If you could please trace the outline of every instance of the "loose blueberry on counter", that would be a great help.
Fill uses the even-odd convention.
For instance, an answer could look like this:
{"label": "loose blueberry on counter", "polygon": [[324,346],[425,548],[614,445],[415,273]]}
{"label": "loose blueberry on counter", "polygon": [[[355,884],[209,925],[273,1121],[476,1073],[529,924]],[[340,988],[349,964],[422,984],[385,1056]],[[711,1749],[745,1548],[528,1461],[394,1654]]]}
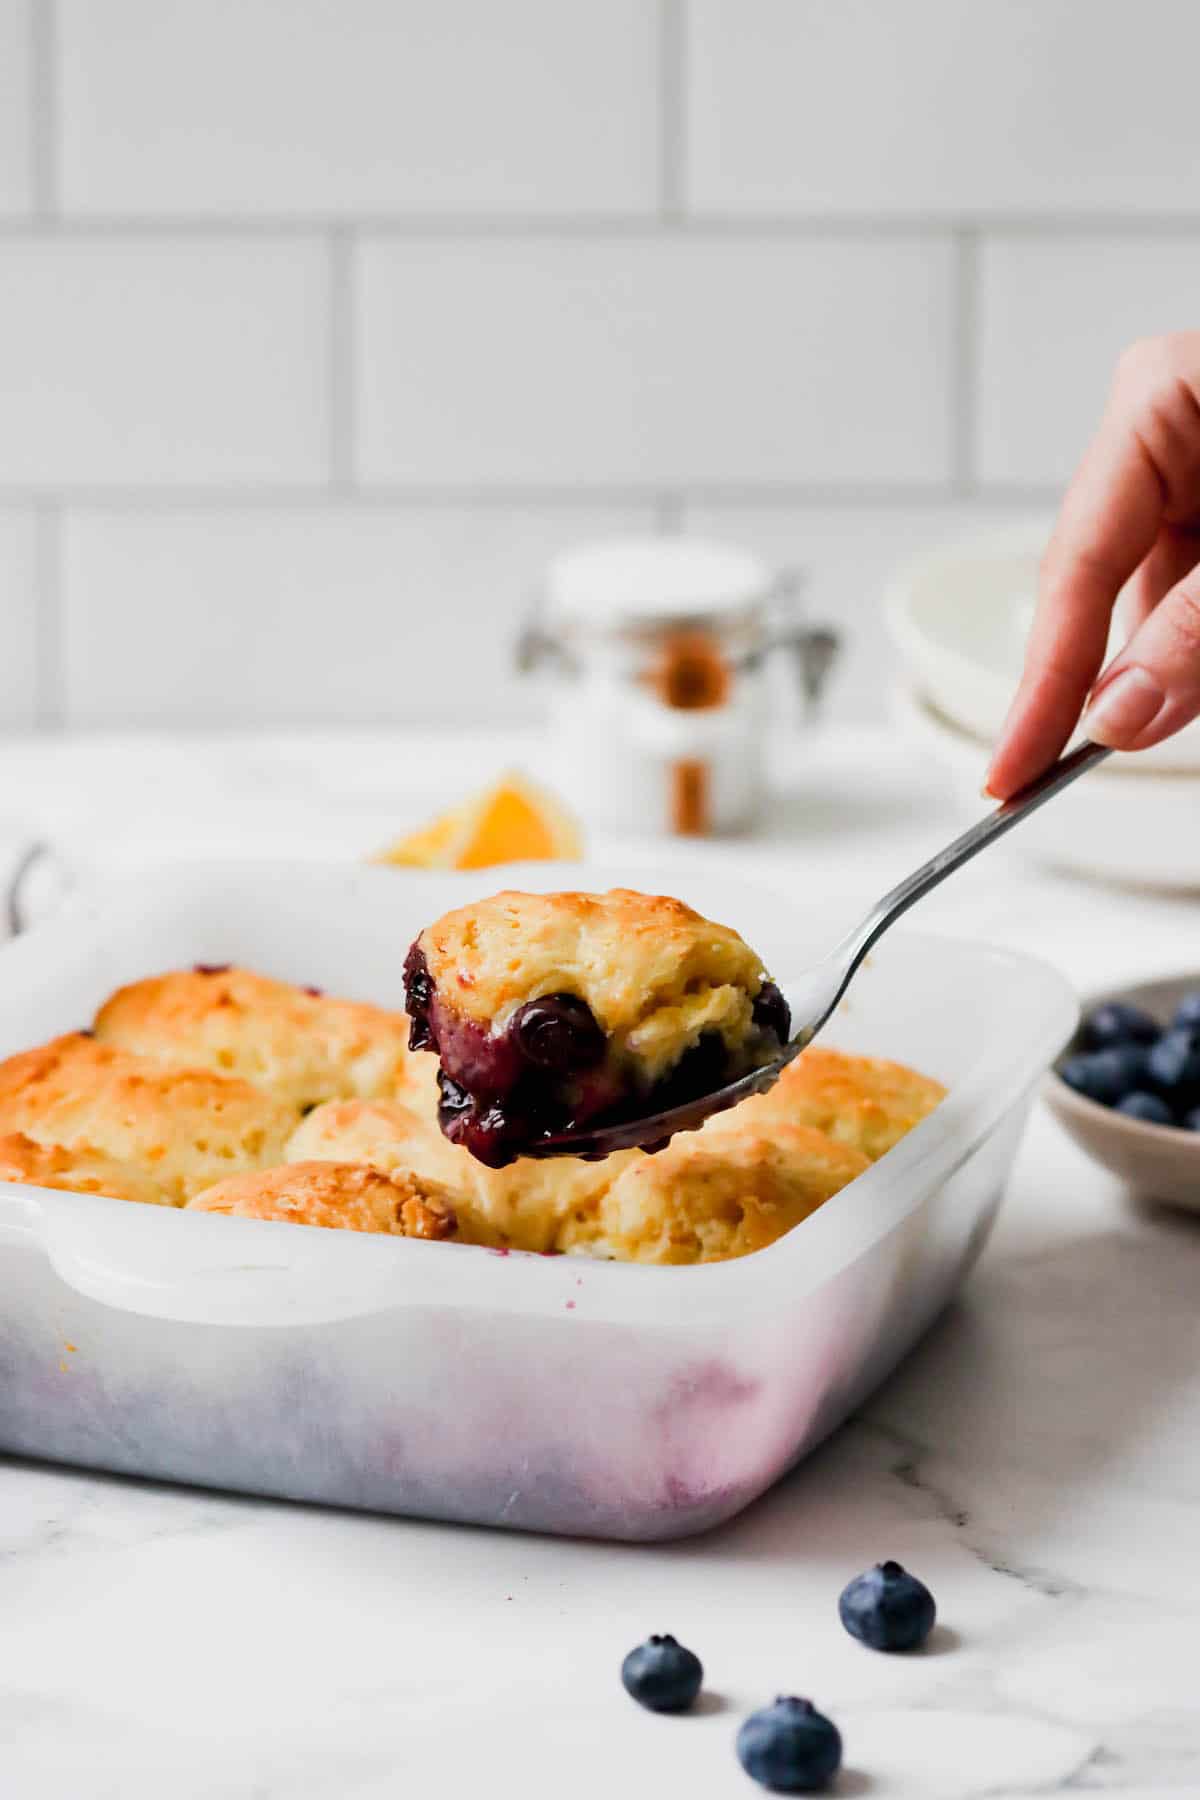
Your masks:
{"label": "loose blueberry on counter", "polygon": [[1128,1093],[1143,1085],[1149,1053],[1141,1045],[1125,1044],[1094,1052],[1071,1056],[1061,1065],[1060,1074],[1065,1083],[1086,1097],[1106,1106],[1113,1106]]}
{"label": "loose blueberry on counter", "polygon": [[1141,1090],[1135,1090],[1119,1099],[1114,1110],[1124,1116],[1155,1125],[1172,1125],[1175,1121],[1171,1109],[1159,1095]]}
{"label": "loose blueberry on counter", "polygon": [[1185,995],[1178,1005],[1171,1021],[1173,1027],[1194,1029],[1200,1026],[1200,988]]}
{"label": "loose blueberry on counter", "polygon": [[890,1652],[909,1651],[920,1646],[932,1630],[936,1617],[936,1606],[930,1591],[897,1562],[888,1560],[859,1575],[843,1590],[838,1603],[840,1619],[849,1633],[872,1648]]}
{"label": "loose blueberry on counter", "polygon": [[1124,1002],[1114,1001],[1101,1004],[1091,1011],[1084,1019],[1080,1040],[1084,1050],[1095,1051],[1126,1043],[1150,1044],[1160,1035],[1161,1025],[1143,1009]]}
{"label": "loose blueberry on counter", "polygon": [[655,1712],[678,1713],[688,1710],[699,1694],[703,1679],[703,1665],[693,1652],[678,1643],[674,1636],[666,1634],[653,1636],[626,1655],[621,1668],[621,1678],[626,1691],[643,1706]]}
{"label": "loose blueberry on counter", "polygon": [[806,1699],[781,1696],[771,1705],[752,1714],[741,1727],[736,1742],[737,1755],[743,1769],[756,1782],[774,1792],[795,1793],[820,1791],[827,1787],[840,1768],[843,1744],[837,1728]]}

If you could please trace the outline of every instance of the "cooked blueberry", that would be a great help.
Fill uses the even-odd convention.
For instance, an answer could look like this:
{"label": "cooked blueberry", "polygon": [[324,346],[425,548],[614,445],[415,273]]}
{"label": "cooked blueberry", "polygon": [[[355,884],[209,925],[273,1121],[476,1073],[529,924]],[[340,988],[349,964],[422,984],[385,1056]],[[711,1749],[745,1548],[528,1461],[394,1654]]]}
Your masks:
{"label": "cooked blueberry", "polygon": [[1200,1026],[1192,1027],[1171,1027],[1150,1050],[1147,1057],[1147,1073],[1165,1097],[1186,1104],[1194,1095],[1200,1098]]}
{"label": "cooked blueberry", "polygon": [[1124,1002],[1114,1001],[1104,1003],[1093,1009],[1084,1019],[1081,1035],[1083,1049],[1094,1051],[1125,1043],[1150,1044],[1159,1036],[1161,1027],[1145,1010]]}
{"label": "cooked blueberry", "polygon": [[929,1590],[897,1562],[889,1560],[866,1571],[848,1584],[839,1598],[839,1616],[848,1632],[870,1647],[885,1651],[906,1651],[919,1647],[929,1635],[936,1619],[936,1606]]}
{"label": "cooked blueberry", "polygon": [[192,971],[203,976],[219,976],[229,971],[232,965],[228,963],[213,964],[203,963],[195,963]]}
{"label": "cooked blueberry", "polygon": [[569,994],[552,994],[527,1002],[513,1016],[509,1028],[524,1057],[537,1067],[552,1072],[566,1074],[590,1067],[603,1058],[606,1036],[586,1001]]}
{"label": "cooked blueberry", "polygon": [[694,1653],[678,1643],[674,1636],[666,1634],[653,1636],[626,1655],[621,1668],[621,1678],[626,1691],[643,1706],[656,1712],[677,1713],[689,1710],[699,1693],[703,1679],[703,1665]]}
{"label": "cooked blueberry", "polygon": [[473,1105],[472,1097],[442,1070],[438,1070],[437,1081],[439,1092],[439,1112],[451,1118],[468,1111]]}
{"label": "cooked blueberry", "polygon": [[1196,989],[1185,995],[1176,1008],[1171,1022],[1173,1027],[1192,1028],[1200,1027],[1200,989]]}
{"label": "cooked blueberry", "polygon": [[479,1161],[491,1168],[502,1168],[515,1160],[520,1150],[513,1143],[529,1129],[527,1120],[513,1117],[497,1103],[481,1101],[466,1091],[443,1070],[439,1070],[437,1078],[439,1090],[438,1120],[444,1135],[452,1142],[465,1148]]}
{"label": "cooked blueberry", "polygon": [[1142,1090],[1134,1090],[1117,1102],[1115,1110],[1124,1115],[1147,1123],[1159,1125],[1170,1125],[1174,1123],[1174,1116],[1169,1106],[1159,1095]]}
{"label": "cooked blueberry", "polygon": [[782,1045],[789,1040],[791,1032],[791,1016],[788,1004],[777,984],[765,979],[754,1002],[752,1016],[753,1022],[761,1032],[773,1032]]}
{"label": "cooked blueberry", "polygon": [[793,1697],[778,1697],[773,1704],[750,1715],[738,1733],[736,1746],[739,1763],[750,1777],[771,1791],[788,1793],[821,1791],[829,1785],[841,1765],[842,1745],[839,1730],[807,1700]]}
{"label": "cooked blueberry", "polygon": [[436,1047],[428,1016],[433,997],[434,987],[425,956],[418,941],[414,941],[407,954],[403,971],[403,980],[405,995],[405,1009],[411,1019],[409,1047],[413,1051]]}
{"label": "cooked blueberry", "polygon": [[1132,1044],[1126,1044],[1091,1053],[1072,1056],[1062,1064],[1060,1072],[1063,1080],[1081,1094],[1104,1105],[1112,1106],[1127,1093],[1142,1085],[1146,1070],[1148,1054],[1144,1047]]}

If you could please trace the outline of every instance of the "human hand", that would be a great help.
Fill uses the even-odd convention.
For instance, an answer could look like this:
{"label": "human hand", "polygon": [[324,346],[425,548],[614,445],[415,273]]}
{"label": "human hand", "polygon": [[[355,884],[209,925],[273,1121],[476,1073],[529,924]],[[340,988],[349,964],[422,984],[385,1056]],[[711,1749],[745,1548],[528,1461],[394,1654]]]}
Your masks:
{"label": "human hand", "polygon": [[[1090,738],[1120,750],[1140,750],[1161,742],[1200,714],[1200,331],[1138,341],[1125,351],[1118,364],[1103,420],[1069,488],[1040,571],[1038,603],[1023,675],[989,769],[987,791],[1005,799],[1047,767],[1065,747],[1087,702],[1084,727]],[[1130,639],[1097,680],[1118,595],[1129,581]]]}

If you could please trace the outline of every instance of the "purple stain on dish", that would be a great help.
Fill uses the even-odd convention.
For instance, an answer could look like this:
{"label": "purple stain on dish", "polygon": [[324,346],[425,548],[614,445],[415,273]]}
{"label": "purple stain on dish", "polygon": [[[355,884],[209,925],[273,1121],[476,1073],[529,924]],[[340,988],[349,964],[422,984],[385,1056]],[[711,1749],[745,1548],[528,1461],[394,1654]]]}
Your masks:
{"label": "purple stain on dish", "polygon": [[575,1310],[577,1302],[572,1299],[565,1302],[565,1310]]}
{"label": "purple stain on dish", "polygon": [[762,1383],[742,1375],[729,1364],[714,1360],[694,1364],[684,1369],[672,1384],[668,1405],[673,1411],[682,1405],[695,1404],[718,1407],[742,1404],[757,1398]]}
{"label": "purple stain on dish", "polygon": [[233,965],[226,963],[212,964],[206,963],[195,963],[192,971],[203,976],[218,976],[228,972]]}

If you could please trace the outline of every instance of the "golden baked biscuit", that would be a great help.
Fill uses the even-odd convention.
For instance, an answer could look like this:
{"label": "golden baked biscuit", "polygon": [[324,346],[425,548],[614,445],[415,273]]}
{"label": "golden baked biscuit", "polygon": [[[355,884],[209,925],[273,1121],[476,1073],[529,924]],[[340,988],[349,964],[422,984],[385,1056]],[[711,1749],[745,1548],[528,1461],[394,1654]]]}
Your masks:
{"label": "golden baked biscuit", "polygon": [[434,1240],[455,1239],[460,1230],[452,1198],[444,1189],[403,1172],[388,1175],[365,1165],[323,1161],[308,1161],[230,1176],[188,1201],[188,1210],[354,1231],[381,1233]]}
{"label": "golden baked biscuit", "polygon": [[40,1143],[75,1148],[86,1144],[147,1173],[177,1205],[228,1173],[282,1162],[285,1144],[299,1120],[298,1110],[241,1081],[194,1069],[170,1069],[75,1032],[0,1063],[0,1134],[20,1131]]}
{"label": "golden baked biscuit", "polygon": [[285,1161],[325,1160],[368,1164],[386,1173],[405,1168],[462,1192],[470,1184],[458,1178],[471,1175],[470,1158],[444,1140],[433,1119],[403,1102],[346,1100],[329,1102],[314,1109],[301,1121],[286,1146]]}
{"label": "golden baked biscuit", "polygon": [[0,1137],[0,1181],[103,1196],[155,1205],[171,1205],[171,1197],[148,1175],[130,1163],[120,1161],[86,1144],[69,1149],[59,1145],[43,1145],[17,1131]]}
{"label": "golden baked biscuit", "polygon": [[172,1067],[204,1068],[246,1080],[294,1106],[306,1107],[339,1097],[374,1097],[394,1094],[404,1079],[409,1023],[405,1016],[368,1004],[337,999],[242,969],[202,967],[151,977],[120,989],[100,1008],[93,1025],[98,1039]]}
{"label": "golden baked biscuit", "polygon": [[852,1146],[875,1162],[939,1105],[947,1091],[943,1084],[894,1061],[851,1055],[815,1044],[787,1067],[772,1090],[747,1101],[729,1113],[712,1116],[702,1130],[707,1134],[734,1133],[751,1121],[757,1126],[767,1120],[782,1119],[822,1131],[838,1142]]}
{"label": "golden baked biscuit", "polygon": [[567,1157],[545,1162],[522,1159],[500,1171],[490,1170],[441,1136],[431,1103],[424,1112],[418,1106],[391,1102],[344,1101],[318,1107],[302,1121],[286,1148],[289,1161],[319,1157],[365,1163],[388,1173],[403,1169],[443,1185],[454,1195],[454,1205],[470,1231],[472,1241],[534,1251],[553,1249],[561,1224],[573,1210],[590,1206],[622,1169],[641,1157],[641,1152],[627,1151],[595,1164]]}
{"label": "golden baked biscuit", "polygon": [[774,1243],[870,1166],[865,1155],[803,1126],[775,1122],[705,1141],[703,1134],[680,1134],[666,1149],[623,1170],[592,1211],[573,1214],[560,1231],[557,1248],[626,1261],[657,1264],[707,1263],[743,1256]]}
{"label": "golden baked biscuit", "polygon": [[722,1085],[773,1056],[790,1031],[787,1006],[756,955],[734,931],[707,920],[677,899],[618,889],[603,894],[506,892],[449,913],[421,933],[409,952],[405,972],[413,1045],[437,1053],[442,1073],[440,1119],[444,1132],[496,1168],[562,1131],[651,1113]]}

